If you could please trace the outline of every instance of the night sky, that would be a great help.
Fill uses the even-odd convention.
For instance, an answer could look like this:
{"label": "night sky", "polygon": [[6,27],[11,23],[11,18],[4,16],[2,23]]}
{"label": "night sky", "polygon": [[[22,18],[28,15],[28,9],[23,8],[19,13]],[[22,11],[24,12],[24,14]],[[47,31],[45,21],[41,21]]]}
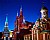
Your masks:
{"label": "night sky", "polygon": [[45,6],[48,8],[48,14],[50,18],[50,0],[0,0],[0,32],[4,30],[5,21],[6,15],[7,13],[8,15],[8,24],[9,28],[8,26],[9,30],[13,30],[14,28],[14,21],[16,20],[16,16],[17,10],[19,14],[20,8],[22,5],[23,13],[24,17],[26,21],[33,22],[35,22],[40,16],[40,10],[42,6],[42,2],[44,1],[45,2],[44,5]]}

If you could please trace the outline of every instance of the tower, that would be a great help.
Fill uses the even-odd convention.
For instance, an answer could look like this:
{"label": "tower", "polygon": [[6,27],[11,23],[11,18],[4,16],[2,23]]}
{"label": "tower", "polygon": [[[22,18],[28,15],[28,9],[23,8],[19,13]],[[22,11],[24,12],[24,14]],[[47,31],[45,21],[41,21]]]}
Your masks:
{"label": "tower", "polygon": [[23,16],[22,5],[20,9],[20,14],[19,19],[20,17],[20,23],[24,22],[23,21]]}
{"label": "tower", "polygon": [[14,33],[13,37],[14,39],[12,40],[16,40],[17,39],[18,40],[21,27],[22,27],[23,20],[23,16],[22,7],[21,5],[20,11],[20,15],[18,17],[18,11],[17,13],[15,23],[15,28],[13,33]]}
{"label": "tower", "polygon": [[9,34],[8,23],[8,19],[6,15],[6,19],[4,29],[4,40],[9,40]]}
{"label": "tower", "polygon": [[20,16],[23,15],[22,11],[22,7],[21,5],[20,12]]}
{"label": "tower", "polygon": [[16,17],[15,26],[16,30],[18,27],[18,17],[19,19],[18,14],[18,10],[17,13]]}
{"label": "tower", "polygon": [[41,20],[42,18],[41,23],[41,28],[42,26],[44,31],[45,30],[47,29],[47,25],[45,24],[47,24],[48,14],[48,9],[44,6],[42,6],[40,13],[41,11]]}
{"label": "tower", "polygon": [[44,6],[42,7],[40,13],[41,11],[41,18],[43,19],[47,19],[48,17],[48,9]]}
{"label": "tower", "polygon": [[6,15],[5,27],[6,28],[7,27],[8,29],[8,19]]}
{"label": "tower", "polygon": [[17,11],[15,23],[15,28],[13,33],[14,35],[13,36],[13,40],[16,40],[17,38],[17,32],[19,28],[18,23],[19,16],[18,15],[18,11]]}

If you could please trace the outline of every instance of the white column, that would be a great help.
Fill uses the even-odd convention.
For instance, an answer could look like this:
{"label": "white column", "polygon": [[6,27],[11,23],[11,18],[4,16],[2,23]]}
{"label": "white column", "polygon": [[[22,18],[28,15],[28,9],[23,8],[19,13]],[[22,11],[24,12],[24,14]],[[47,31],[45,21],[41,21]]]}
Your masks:
{"label": "white column", "polygon": [[45,40],[45,34],[43,34],[43,40]]}
{"label": "white column", "polygon": [[34,35],[34,40],[36,39],[36,36],[35,31],[34,29],[34,33],[33,37]]}
{"label": "white column", "polygon": [[10,40],[9,36],[8,39],[9,40]]}
{"label": "white column", "polygon": [[36,40],[36,36],[35,31],[34,29],[34,33],[33,37],[34,35],[34,40]]}
{"label": "white column", "polygon": [[37,31],[37,40],[38,40],[38,29]]}
{"label": "white column", "polygon": [[6,40],[6,37],[4,37],[4,40]]}
{"label": "white column", "polygon": [[29,40],[30,40],[30,34],[29,36]]}
{"label": "white column", "polygon": [[26,40],[27,40],[27,34],[26,36]]}
{"label": "white column", "polygon": [[24,35],[24,40],[25,40],[25,36]]}
{"label": "white column", "polygon": [[32,29],[32,40],[33,40],[33,27]]}

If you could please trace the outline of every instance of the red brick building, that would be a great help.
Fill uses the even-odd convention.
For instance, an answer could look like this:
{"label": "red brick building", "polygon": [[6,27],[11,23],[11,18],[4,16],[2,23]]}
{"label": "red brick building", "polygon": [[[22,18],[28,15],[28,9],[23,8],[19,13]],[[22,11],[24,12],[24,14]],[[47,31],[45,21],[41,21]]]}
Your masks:
{"label": "red brick building", "polygon": [[46,7],[42,7],[40,13],[41,11],[41,18],[37,19],[37,20],[33,26],[32,31],[32,40],[50,40],[50,18],[48,18],[48,9]]}
{"label": "red brick building", "polygon": [[[18,17],[18,11],[17,14],[16,19],[14,23],[14,27],[15,25],[13,32],[10,32],[10,37],[8,37],[13,39],[11,40],[50,40],[50,18],[48,18],[48,9],[47,8],[43,6],[43,8],[42,6],[40,13],[41,11],[41,18],[37,19],[38,20],[34,23],[26,21],[25,20],[23,15],[22,6],[20,9],[20,15]],[[4,38],[4,35],[3,36]]]}
{"label": "red brick building", "polygon": [[33,26],[34,23],[30,23],[32,22],[25,21],[23,14],[22,7],[20,9],[20,15],[18,17],[18,11],[17,14],[15,24],[15,26],[13,34],[13,40],[24,40],[24,35],[28,34],[32,34],[31,33],[30,31]]}

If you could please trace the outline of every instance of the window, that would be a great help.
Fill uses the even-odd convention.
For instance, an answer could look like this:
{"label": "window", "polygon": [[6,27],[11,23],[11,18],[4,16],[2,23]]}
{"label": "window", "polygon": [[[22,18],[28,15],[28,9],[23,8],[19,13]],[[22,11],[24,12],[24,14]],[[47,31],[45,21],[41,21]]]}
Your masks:
{"label": "window", "polygon": [[50,40],[50,35],[48,33],[47,40]]}

